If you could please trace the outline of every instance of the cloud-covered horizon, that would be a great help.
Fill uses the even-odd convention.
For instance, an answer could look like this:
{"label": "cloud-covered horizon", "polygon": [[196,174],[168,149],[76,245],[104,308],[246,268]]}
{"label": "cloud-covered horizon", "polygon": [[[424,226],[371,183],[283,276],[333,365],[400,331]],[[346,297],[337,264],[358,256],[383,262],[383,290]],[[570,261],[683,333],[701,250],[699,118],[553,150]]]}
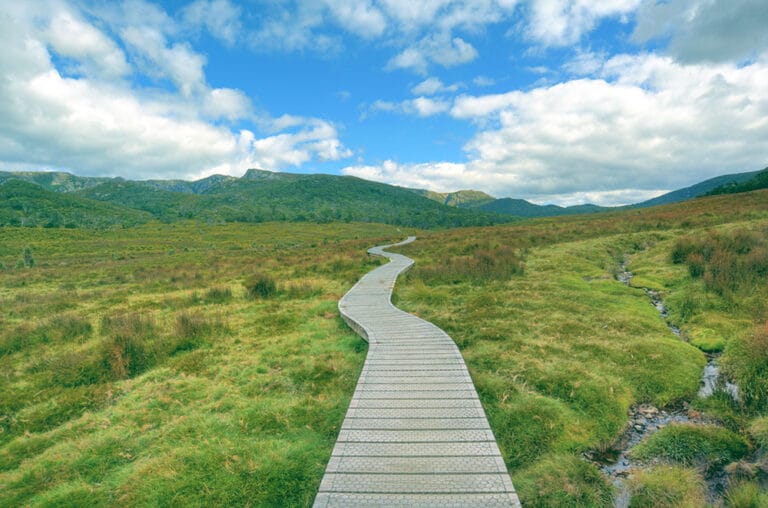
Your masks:
{"label": "cloud-covered horizon", "polygon": [[[0,16],[0,95],[0,166],[4,169],[64,169],[78,174],[148,178],[196,178],[215,173],[242,175],[250,166],[271,170],[338,172],[393,184],[443,191],[474,188],[499,197],[520,197],[539,203],[615,205],[638,201],[724,173],[756,170],[768,165],[768,8],[760,0],[607,0],[599,3],[577,0],[437,0],[429,3],[406,0],[292,0],[246,4],[233,0],[193,0],[183,4],[128,0],[107,4],[81,0],[44,0],[6,4]],[[282,60],[294,78],[280,97],[280,81],[266,91],[274,63]],[[311,69],[343,65],[343,72],[319,77]],[[332,88],[333,103],[319,93]]]}

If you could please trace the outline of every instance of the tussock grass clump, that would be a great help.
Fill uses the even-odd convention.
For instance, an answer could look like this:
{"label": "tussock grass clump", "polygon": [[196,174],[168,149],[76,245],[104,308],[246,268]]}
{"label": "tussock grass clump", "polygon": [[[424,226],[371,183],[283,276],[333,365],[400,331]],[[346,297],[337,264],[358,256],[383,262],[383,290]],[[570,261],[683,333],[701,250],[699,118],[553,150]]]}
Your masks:
{"label": "tussock grass clump", "polygon": [[630,481],[630,489],[631,495],[630,508],[698,508],[706,505],[706,497],[703,479],[695,469],[666,465],[660,465],[651,469],[637,472]]}
{"label": "tussock grass clump", "polygon": [[768,506],[768,492],[761,488],[757,482],[751,481],[743,481],[731,485],[726,492],[725,497],[725,506],[729,508],[763,508]]}
{"label": "tussock grass clump", "polygon": [[514,483],[523,506],[547,508],[557,506],[593,508],[603,507],[608,508],[613,506],[613,492],[605,476],[592,464],[571,455],[549,455],[531,467],[514,476]]}
{"label": "tussock grass clump", "polygon": [[152,365],[155,357],[150,341],[156,333],[156,325],[152,317],[134,313],[116,315],[114,316],[105,316],[101,322],[101,333],[105,338],[101,345],[99,354],[103,370],[114,379],[122,379],[140,374]]}
{"label": "tussock grass clump", "polygon": [[726,352],[723,358],[723,365],[739,386],[741,398],[746,408],[751,411],[765,411],[768,407],[768,322],[755,328],[753,332],[732,338],[726,348]]}
{"label": "tussock grass clump", "polygon": [[247,279],[245,283],[245,287],[249,296],[256,299],[267,299],[276,296],[278,292],[276,281],[269,275],[262,273],[256,273]]}
{"label": "tussock grass clump", "polygon": [[220,317],[216,318],[210,318],[204,315],[200,312],[182,312],[177,314],[174,326],[174,336],[171,342],[170,354],[174,354],[178,352],[194,350],[204,345],[207,339],[215,334],[221,333],[226,330],[226,326],[224,322]]}
{"label": "tussock grass clump", "polygon": [[707,469],[720,467],[726,464],[743,458],[749,451],[749,446],[743,437],[727,429],[712,425],[686,424],[674,424],[660,430],[638,445],[632,451],[632,456],[643,460],[660,459],[688,466],[695,466]]}
{"label": "tussock grass clump", "polygon": [[204,299],[207,303],[211,303],[220,304],[229,302],[232,298],[232,289],[228,286],[216,286],[209,289],[205,294]]}
{"label": "tussock grass clump", "polygon": [[768,416],[762,416],[752,421],[749,428],[749,433],[755,444],[760,448],[766,452],[768,452]]}

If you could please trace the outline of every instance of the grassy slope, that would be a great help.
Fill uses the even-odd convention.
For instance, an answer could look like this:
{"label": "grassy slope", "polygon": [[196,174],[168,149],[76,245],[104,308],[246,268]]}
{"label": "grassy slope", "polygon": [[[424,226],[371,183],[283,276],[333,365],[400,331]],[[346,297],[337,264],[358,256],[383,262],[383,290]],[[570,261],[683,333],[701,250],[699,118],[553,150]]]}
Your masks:
{"label": "grassy slope", "polygon": [[[364,255],[368,245],[403,236],[391,227],[370,225],[303,226],[279,224],[210,227],[192,224],[150,225],[119,232],[3,228],[0,260],[10,267],[28,245],[36,262],[34,268],[0,270],[0,373],[0,506],[79,505],[114,506],[308,505],[313,499],[364,358],[366,346],[338,318],[336,307],[339,296],[378,261]],[[274,278],[282,292],[269,300],[246,299],[242,282],[256,270]],[[124,362],[129,371],[139,358],[146,364],[133,375],[114,369],[117,354],[132,355],[134,363]],[[135,348],[120,348],[113,336],[126,335]]]}
{"label": "grassy slope", "polygon": [[[614,280],[614,273],[624,255],[638,252],[656,257],[644,266],[658,266],[658,281],[673,281],[681,269],[669,261],[671,244],[683,234],[700,231],[722,224],[746,222],[764,227],[768,218],[768,191],[731,199],[713,198],[641,211],[528,223],[514,226],[429,234],[417,243],[401,249],[417,259],[417,265],[396,292],[401,305],[444,327],[461,347],[522,500],[527,505],[610,505],[608,490],[594,467],[577,459],[580,451],[607,446],[622,431],[628,405],[639,400],[661,405],[694,397],[705,358],[701,351],[675,338],[641,290],[627,287]],[[524,275],[503,280],[436,282],[432,271],[472,255],[478,246],[491,247],[510,244],[528,252]],[[738,315],[723,324],[738,332],[744,330]]]}
{"label": "grassy slope", "polygon": [[7,225],[39,226],[56,228],[61,227],[77,227],[100,228],[116,226],[131,226],[147,222],[153,217],[148,213],[114,204],[101,202],[72,195],[59,193],[47,190],[34,183],[20,180],[8,180],[0,184],[0,227]]}

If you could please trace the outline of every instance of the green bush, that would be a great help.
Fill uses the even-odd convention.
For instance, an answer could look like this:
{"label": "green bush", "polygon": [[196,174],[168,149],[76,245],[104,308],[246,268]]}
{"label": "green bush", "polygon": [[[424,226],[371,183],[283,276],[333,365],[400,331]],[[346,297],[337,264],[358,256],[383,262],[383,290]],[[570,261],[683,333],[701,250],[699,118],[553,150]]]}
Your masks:
{"label": "green bush", "polygon": [[277,284],[273,278],[263,273],[257,273],[252,276],[246,281],[245,286],[248,293],[252,298],[265,299],[275,296],[277,293]]}
{"label": "green bush", "polygon": [[706,499],[703,479],[695,470],[672,465],[660,465],[651,469],[638,471],[631,479],[629,484],[631,496],[629,508],[698,508],[706,505]]}
{"label": "green bush", "polygon": [[727,429],[712,425],[684,424],[673,424],[660,430],[636,446],[631,453],[633,457],[644,460],[659,459],[688,466],[698,466],[707,469],[719,467],[743,457],[749,452],[749,446],[743,437]]}

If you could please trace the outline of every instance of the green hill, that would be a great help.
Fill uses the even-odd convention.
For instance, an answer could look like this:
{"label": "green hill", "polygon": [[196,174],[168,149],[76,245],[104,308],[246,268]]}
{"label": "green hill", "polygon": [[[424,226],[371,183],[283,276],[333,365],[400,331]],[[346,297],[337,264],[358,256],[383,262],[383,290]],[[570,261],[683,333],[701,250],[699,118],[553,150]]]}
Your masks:
{"label": "green hill", "polygon": [[731,182],[719,186],[704,195],[732,194],[752,191],[761,189],[768,188],[768,167],[754,174],[754,175],[751,179],[741,182]]}
{"label": "green hill", "polygon": [[562,207],[555,205],[537,205],[521,199],[502,198],[483,205],[479,207],[480,210],[529,218],[582,214],[592,213],[611,210],[609,208],[590,204],[582,205],[577,205],[569,207]]}
{"label": "green hill", "polygon": [[84,227],[93,228],[104,228],[118,225],[131,226],[147,222],[153,218],[151,214],[117,205],[83,198],[78,196],[50,191],[35,183],[16,179],[10,179],[0,184],[0,226]]}
{"label": "green hill", "polygon": [[642,208],[665,204],[669,204],[683,201],[704,195],[716,188],[726,185],[745,182],[753,178],[760,171],[749,172],[723,175],[706,180],[691,186],[667,193],[657,197],[634,205],[630,205],[631,208]]}
{"label": "green hill", "polygon": [[[177,180],[130,181],[119,178],[97,178],[77,177],[64,173],[2,173],[4,180],[15,189],[22,183],[27,194],[39,191],[37,197],[27,196],[29,206],[14,209],[4,220],[8,224],[92,226],[117,225],[131,225],[153,219],[170,222],[187,219],[195,219],[211,223],[284,221],[324,223],[333,222],[368,222],[425,228],[487,225],[510,222],[516,218],[483,211],[463,209],[441,204],[401,188],[347,176],[277,173],[252,169],[240,178],[216,175],[192,182]],[[89,212],[86,216],[70,213],[78,207]],[[40,207],[30,205],[44,202]],[[103,206],[94,206],[99,201]]]}

